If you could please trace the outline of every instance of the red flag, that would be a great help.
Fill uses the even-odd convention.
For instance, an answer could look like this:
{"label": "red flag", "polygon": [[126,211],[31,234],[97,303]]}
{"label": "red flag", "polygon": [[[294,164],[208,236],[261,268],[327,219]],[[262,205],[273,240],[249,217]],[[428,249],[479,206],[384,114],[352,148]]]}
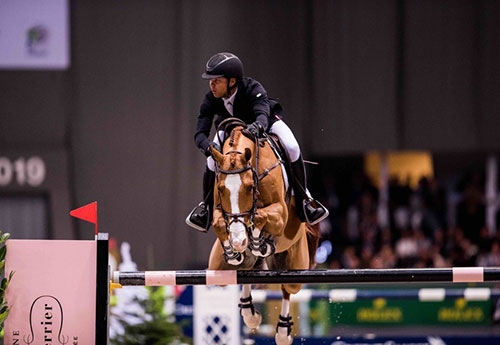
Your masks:
{"label": "red flag", "polygon": [[94,202],[74,210],[70,211],[70,215],[72,216],[95,224],[95,231],[97,236],[97,202]]}

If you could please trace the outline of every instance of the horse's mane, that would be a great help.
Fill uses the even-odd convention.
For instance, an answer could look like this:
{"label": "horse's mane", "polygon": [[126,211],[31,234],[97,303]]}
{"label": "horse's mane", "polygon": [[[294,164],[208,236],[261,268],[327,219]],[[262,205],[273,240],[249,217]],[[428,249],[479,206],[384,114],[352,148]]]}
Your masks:
{"label": "horse's mane", "polygon": [[229,140],[229,146],[233,147],[236,141],[238,141],[240,136],[241,136],[241,131],[242,127],[241,126],[237,126],[239,127],[234,128],[231,132]]}
{"label": "horse's mane", "polygon": [[[237,126],[231,131],[228,144],[230,147],[235,148],[237,147],[240,140],[243,136],[241,130],[244,128],[241,126]],[[237,157],[237,155],[231,153],[230,158],[230,162],[231,168],[235,168],[238,162]]]}

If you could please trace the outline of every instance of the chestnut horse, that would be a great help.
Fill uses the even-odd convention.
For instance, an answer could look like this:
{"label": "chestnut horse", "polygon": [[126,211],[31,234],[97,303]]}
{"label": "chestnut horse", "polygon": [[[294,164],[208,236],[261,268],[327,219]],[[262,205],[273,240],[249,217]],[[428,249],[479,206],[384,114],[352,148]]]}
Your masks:
{"label": "chestnut horse", "polygon": [[[209,270],[239,270],[258,269],[281,270],[314,268],[315,264],[314,257],[319,238],[319,228],[302,223],[296,215],[294,198],[287,205],[285,182],[280,161],[266,139],[253,140],[242,134],[243,126],[238,126],[232,130],[228,139],[223,146],[222,153],[212,149],[213,156],[216,163],[216,179],[214,189],[214,199],[213,226],[218,238],[213,245],[209,261]],[[288,345],[292,343],[291,328],[292,324],[289,309],[290,294],[296,294],[301,288],[302,284],[281,284],[283,297],[279,320],[276,330],[275,342],[279,345]],[[240,301],[240,312],[246,325],[251,328],[257,328],[263,319],[252,303],[250,285],[244,285]]]}

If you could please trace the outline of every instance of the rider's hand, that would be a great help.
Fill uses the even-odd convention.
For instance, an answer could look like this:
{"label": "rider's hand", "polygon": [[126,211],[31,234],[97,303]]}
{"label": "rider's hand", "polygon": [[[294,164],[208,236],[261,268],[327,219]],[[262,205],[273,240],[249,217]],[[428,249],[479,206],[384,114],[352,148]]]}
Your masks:
{"label": "rider's hand", "polygon": [[262,125],[259,121],[256,121],[249,125],[248,125],[244,131],[245,131],[250,134],[255,138],[257,138],[261,137],[264,132],[264,129]]}

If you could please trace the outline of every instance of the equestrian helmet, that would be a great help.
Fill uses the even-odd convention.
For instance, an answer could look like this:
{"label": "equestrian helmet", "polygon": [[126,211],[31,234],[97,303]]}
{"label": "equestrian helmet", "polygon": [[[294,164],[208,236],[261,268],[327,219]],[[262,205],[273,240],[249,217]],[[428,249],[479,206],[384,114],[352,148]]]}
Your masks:
{"label": "equestrian helmet", "polygon": [[204,79],[211,79],[221,77],[242,79],[243,75],[243,65],[240,59],[235,55],[231,53],[225,52],[214,54],[207,62],[205,70],[201,77]]}

